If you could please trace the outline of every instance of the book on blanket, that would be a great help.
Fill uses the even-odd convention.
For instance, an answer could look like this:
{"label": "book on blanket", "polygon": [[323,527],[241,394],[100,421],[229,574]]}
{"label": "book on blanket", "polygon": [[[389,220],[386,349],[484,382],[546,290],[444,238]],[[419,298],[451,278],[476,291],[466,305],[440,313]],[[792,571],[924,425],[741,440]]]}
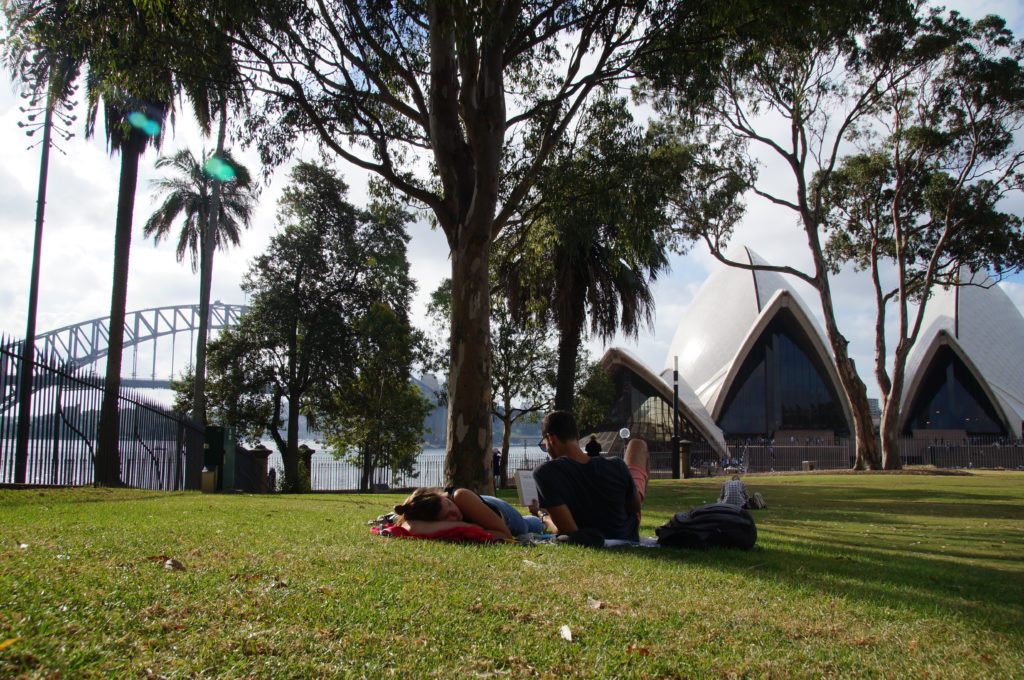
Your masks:
{"label": "book on blanket", "polygon": [[536,483],[533,476],[533,470],[526,468],[520,468],[515,471],[514,476],[518,493],[520,504],[525,507],[529,507],[530,503],[538,499],[538,495]]}

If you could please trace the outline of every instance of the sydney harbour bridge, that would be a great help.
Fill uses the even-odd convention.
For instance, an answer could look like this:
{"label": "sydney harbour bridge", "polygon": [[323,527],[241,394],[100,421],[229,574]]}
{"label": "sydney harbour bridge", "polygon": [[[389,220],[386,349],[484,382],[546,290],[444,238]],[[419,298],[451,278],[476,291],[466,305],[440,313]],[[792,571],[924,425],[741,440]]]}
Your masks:
{"label": "sydney harbour bridge", "polygon": [[[124,336],[124,352],[122,360],[122,386],[132,388],[170,388],[170,378],[177,377],[193,363],[200,318],[199,305],[187,304],[150,308],[126,313]],[[88,371],[90,367],[101,375],[109,344],[109,316],[80,322],[37,335],[36,343],[37,353],[60,365]],[[211,337],[223,330],[235,326],[248,307],[244,305],[223,303],[218,301],[210,304],[209,327]]]}

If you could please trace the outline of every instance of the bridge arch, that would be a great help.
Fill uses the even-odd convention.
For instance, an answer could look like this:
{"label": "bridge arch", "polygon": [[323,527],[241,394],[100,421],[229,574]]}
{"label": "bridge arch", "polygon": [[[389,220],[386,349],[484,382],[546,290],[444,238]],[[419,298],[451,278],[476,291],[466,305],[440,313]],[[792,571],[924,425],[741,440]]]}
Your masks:
{"label": "bridge arch", "polygon": [[[186,304],[150,308],[128,312],[125,319],[124,348],[132,350],[132,360],[123,362],[121,373],[130,372],[122,377],[122,384],[127,387],[146,388],[167,388],[174,373],[179,337],[188,333],[188,363],[192,362],[195,346],[194,336],[199,327],[200,313],[198,304]],[[105,358],[109,350],[109,317],[101,317],[80,322],[39,334],[36,341],[37,352],[60,363],[78,368],[84,368]],[[210,304],[209,329],[212,333],[236,326],[248,309],[246,305],[224,303],[217,301]],[[151,350],[150,372],[139,376],[138,352],[140,346],[148,346]],[[170,339],[170,349],[160,344],[161,339]]]}

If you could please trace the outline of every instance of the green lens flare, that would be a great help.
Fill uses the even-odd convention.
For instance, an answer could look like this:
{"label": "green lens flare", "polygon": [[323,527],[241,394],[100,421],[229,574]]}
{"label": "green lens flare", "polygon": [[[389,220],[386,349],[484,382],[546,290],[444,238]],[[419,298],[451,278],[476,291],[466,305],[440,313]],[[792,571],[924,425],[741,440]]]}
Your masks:
{"label": "green lens flare", "polygon": [[138,129],[147,135],[152,137],[158,135],[161,129],[160,123],[147,117],[144,113],[136,111],[129,114],[127,118],[129,124]]}
{"label": "green lens flare", "polygon": [[204,165],[204,171],[210,177],[216,180],[223,182],[234,180],[237,176],[234,167],[229,163],[217,157],[211,157]]}

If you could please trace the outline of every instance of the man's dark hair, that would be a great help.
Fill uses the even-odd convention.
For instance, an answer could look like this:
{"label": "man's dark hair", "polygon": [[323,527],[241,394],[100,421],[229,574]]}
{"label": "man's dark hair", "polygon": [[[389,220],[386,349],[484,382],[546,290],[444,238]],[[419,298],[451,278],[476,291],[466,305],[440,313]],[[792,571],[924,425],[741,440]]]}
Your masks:
{"label": "man's dark hair", "polygon": [[542,436],[553,435],[561,441],[566,442],[575,441],[579,439],[579,434],[577,425],[573,416],[570,412],[562,410],[557,410],[549,413],[544,417],[541,428]]}

